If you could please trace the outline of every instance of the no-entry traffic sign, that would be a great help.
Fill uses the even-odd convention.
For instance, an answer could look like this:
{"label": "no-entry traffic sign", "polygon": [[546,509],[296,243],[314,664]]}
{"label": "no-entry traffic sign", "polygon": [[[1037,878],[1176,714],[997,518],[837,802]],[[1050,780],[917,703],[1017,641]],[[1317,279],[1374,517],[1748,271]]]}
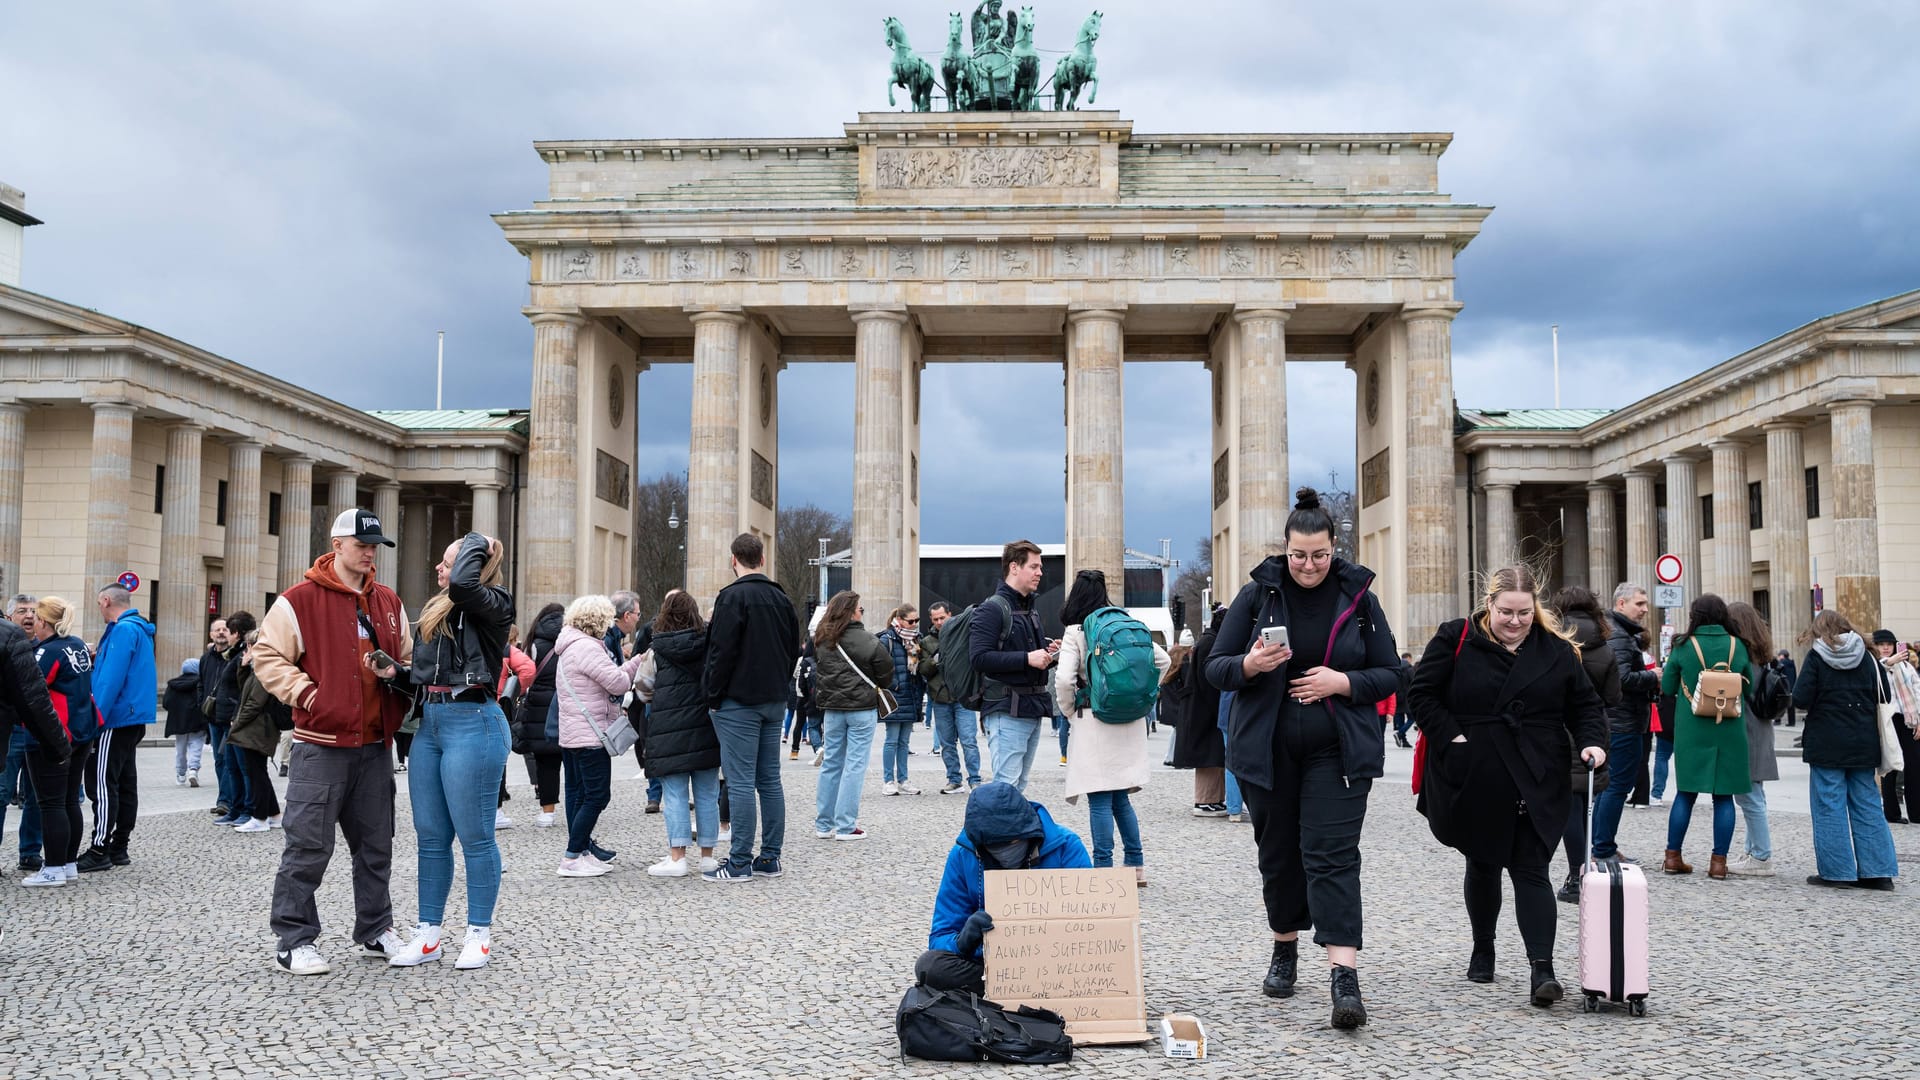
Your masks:
{"label": "no-entry traffic sign", "polygon": [[1656,561],[1654,570],[1657,580],[1660,584],[1672,585],[1681,581],[1684,570],[1683,561],[1675,554],[1663,554]]}

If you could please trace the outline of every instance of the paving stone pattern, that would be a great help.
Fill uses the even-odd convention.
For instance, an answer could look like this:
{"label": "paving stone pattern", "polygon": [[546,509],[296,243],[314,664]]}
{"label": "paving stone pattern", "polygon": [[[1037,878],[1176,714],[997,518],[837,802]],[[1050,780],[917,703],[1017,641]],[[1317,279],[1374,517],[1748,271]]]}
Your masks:
{"label": "paving stone pattern", "polygon": [[[267,907],[281,834],[237,835],[209,825],[210,792],[172,789],[167,755],[143,752],[150,808],[133,839],[134,864],[51,891],[0,886],[0,1075],[250,1077],[263,1073],[395,1077],[601,1076],[634,1072],[735,1077],[979,1075],[979,1068],[899,1061],[892,1013],[925,941],[934,891],[965,800],[936,794],[941,772],[920,731],[913,772],[926,795],[886,798],[871,774],[861,820],[873,839],[856,844],[816,841],[810,826],[815,774],[805,758],[786,764],[790,819],[785,878],[732,885],[647,877],[643,868],[663,850],[663,818],[643,815],[642,784],[621,767],[600,837],[620,851],[618,872],[602,879],[555,878],[564,832],[531,828],[531,794],[517,760],[510,771],[518,828],[498,834],[507,860],[490,969],[457,973],[448,962],[402,972],[351,953],[349,875],[343,843],[320,897],[331,975],[295,979],[272,966]],[[1700,869],[1690,878],[1653,877],[1654,964],[1649,1016],[1583,1015],[1575,1001],[1542,1011],[1524,1004],[1526,969],[1508,901],[1496,984],[1467,984],[1460,858],[1433,841],[1406,794],[1407,751],[1391,750],[1390,778],[1376,783],[1365,834],[1363,987],[1373,1022],[1355,1035],[1329,1029],[1324,973],[1306,962],[1301,994],[1279,1003],[1257,992],[1268,952],[1249,826],[1190,816],[1190,774],[1159,770],[1138,796],[1151,882],[1141,896],[1149,1015],[1178,1010],[1202,1016],[1213,1036],[1207,1063],[1170,1063],[1153,1047],[1085,1049],[1062,1072],[1126,1077],[1146,1072],[1242,1077],[1334,1067],[1402,1077],[1913,1076],[1920,885],[1903,879],[1896,894],[1816,891],[1803,883],[1813,861],[1806,817],[1776,815],[1777,879],[1707,881],[1708,812],[1699,810],[1687,850]],[[414,918],[415,864],[404,790],[392,892],[403,928]],[[1065,804],[1047,740],[1030,793],[1084,835],[1086,810]],[[1622,847],[1649,860],[1663,847],[1664,811],[1629,812]],[[1560,973],[1573,981],[1573,909],[1560,907]],[[1895,827],[1904,865],[1920,870],[1920,826]],[[465,893],[457,869],[447,931],[457,951]],[[11,866],[15,816],[3,849]]]}

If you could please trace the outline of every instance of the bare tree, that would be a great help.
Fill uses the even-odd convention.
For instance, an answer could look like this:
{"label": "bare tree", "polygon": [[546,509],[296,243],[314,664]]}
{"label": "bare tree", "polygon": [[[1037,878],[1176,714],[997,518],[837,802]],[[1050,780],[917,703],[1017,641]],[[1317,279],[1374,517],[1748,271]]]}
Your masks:
{"label": "bare tree", "polygon": [[[1192,629],[1197,637],[1207,624],[1209,615],[1201,607],[1202,592],[1207,587],[1212,571],[1211,538],[1201,538],[1196,544],[1194,557],[1176,578],[1173,586],[1174,602],[1180,611],[1180,624]],[[1176,625],[1176,635],[1181,626]]]}
{"label": "bare tree", "polygon": [[845,515],[807,503],[779,509],[777,515],[777,552],[774,576],[787,593],[797,613],[805,615],[809,599],[816,599],[818,592],[818,570],[807,561],[818,556],[820,538],[826,538],[830,553],[839,551],[851,546],[851,520]]}
{"label": "bare tree", "polygon": [[[633,589],[640,597],[641,610],[649,615],[657,610],[667,591],[685,585],[686,555],[685,548],[687,500],[687,481],[685,473],[663,475],[639,484],[635,491],[635,527]],[[669,521],[677,519],[678,527],[670,527]]]}

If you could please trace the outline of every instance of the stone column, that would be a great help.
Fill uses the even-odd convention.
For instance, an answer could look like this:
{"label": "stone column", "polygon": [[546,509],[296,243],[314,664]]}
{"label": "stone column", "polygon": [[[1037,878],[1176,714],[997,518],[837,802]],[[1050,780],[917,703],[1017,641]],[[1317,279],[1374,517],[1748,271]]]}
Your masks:
{"label": "stone column", "polygon": [[1585,502],[1574,501],[1563,508],[1561,547],[1561,584],[1588,587],[1590,579],[1588,507]]}
{"label": "stone column", "polygon": [[1835,518],[1833,532],[1836,550],[1835,585],[1831,606],[1846,616],[1864,638],[1880,627],[1882,618],[1877,506],[1873,457],[1873,405],[1870,401],[1838,401],[1830,404],[1832,461],[1835,496]]}
{"label": "stone column", "polygon": [[[1667,475],[1668,552],[1676,555],[1683,561],[1683,601],[1687,604],[1702,592],[1702,528],[1693,457],[1686,455],[1675,455],[1663,459]],[[1678,618],[1684,630],[1684,605]]]}
{"label": "stone column", "polygon": [[263,614],[264,589],[261,583],[260,562],[261,510],[261,443],[244,439],[229,444],[229,469],[223,556],[223,606],[230,611],[244,610],[259,616]]}
{"label": "stone column", "polygon": [[475,483],[470,485],[471,497],[471,530],[490,537],[500,538],[500,497],[504,486],[497,483]]}
{"label": "stone column", "polygon": [[330,473],[328,480],[328,498],[325,519],[315,531],[317,534],[314,539],[316,555],[330,550],[331,528],[334,521],[342,511],[358,508],[359,473],[348,469],[338,469]]}
{"label": "stone column", "polygon": [[1514,498],[1517,485],[1508,482],[1484,485],[1487,512],[1486,535],[1486,562],[1482,569],[1489,573],[1511,565],[1517,560],[1517,524]]}
{"label": "stone column", "polygon": [[852,532],[852,587],[860,595],[872,625],[883,625],[886,613],[905,598],[902,508],[905,469],[904,444],[905,340],[907,316],[902,309],[864,309],[851,312],[856,326],[854,485]]}
{"label": "stone column", "polygon": [[312,561],[313,505],[313,479],[314,459],[303,456],[293,456],[283,461],[283,476],[279,563],[273,589],[277,593],[300,581]]}
{"label": "stone column", "polygon": [[401,501],[398,521],[388,528],[399,530],[388,534],[399,541],[399,579],[395,587],[409,611],[418,612],[428,597],[438,590],[432,567],[440,555],[433,542],[433,508],[428,500],[418,495],[410,495]]}
{"label": "stone column", "polygon": [[25,423],[26,407],[17,403],[0,403],[0,601],[21,591],[22,532],[24,523]]}
{"label": "stone column", "polygon": [[[381,523],[383,534],[399,542],[402,538],[395,535],[400,517],[399,495],[401,486],[396,482],[389,481],[376,485],[373,512]],[[398,560],[403,553],[409,560],[421,557],[427,558],[430,566],[435,556],[422,552],[402,552],[398,549],[381,545],[376,554],[376,579],[392,588],[397,580]]]}
{"label": "stone column", "polygon": [[1714,579],[1711,589],[1729,603],[1737,601],[1752,602],[1752,561],[1745,443],[1724,439],[1711,442],[1714,482]]}
{"label": "stone column", "polygon": [[81,596],[71,598],[81,607],[87,640],[94,640],[102,628],[94,602],[94,594],[126,571],[129,556],[128,503],[131,473],[133,406],[122,402],[96,402],[91,405],[93,412],[86,551],[86,576]]}
{"label": "stone column", "polygon": [[179,672],[182,660],[200,655],[204,638],[204,566],[201,553],[202,461],[205,428],[197,424],[181,423],[168,428],[161,526],[156,662],[162,678]]}
{"label": "stone column", "polygon": [[[1608,483],[1596,481],[1587,484],[1588,506],[1586,512],[1589,586],[1597,596],[1608,597],[1616,583],[1612,580],[1617,572],[1619,543],[1617,528],[1615,489]],[[1633,518],[1632,499],[1632,474],[1629,474],[1628,501],[1628,529],[1631,536]]]}
{"label": "stone column", "polygon": [[[1656,476],[1650,469],[1637,468],[1627,472],[1627,558],[1626,579],[1648,590],[1651,599],[1651,591],[1656,583],[1653,578],[1655,561],[1658,557],[1658,518]],[[1618,581],[1606,586],[1610,591]]]}
{"label": "stone column", "polygon": [[1771,629],[1778,648],[1790,648],[1811,621],[1808,515],[1814,508],[1806,506],[1805,464],[1802,421],[1788,420],[1766,424],[1767,478],[1765,492],[1766,526],[1770,540],[1770,563]]}
{"label": "stone column", "polygon": [[[732,578],[729,569],[730,543],[740,530],[741,446],[740,417],[740,357],[745,317],[736,311],[700,311],[691,316],[694,327],[693,388],[686,522],[687,559],[686,588],[706,612],[710,610],[716,594]],[[855,502],[856,536],[860,503]],[[856,476],[858,468],[858,435],[856,430]]]}
{"label": "stone column", "polygon": [[1238,327],[1238,429],[1236,453],[1238,460],[1237,520],[1235,527],[1241,570],[1249,571],[1269,555],[1285,549],[1284,526],[1292,505],[1288,447],[1285,329],[1290,310],[1264,308],[1236,311],[1234,317]]}
{"label": "stone column", "polygon": [[544,312],[531,316],[534,329],[533,377],[526,491],[528,501],[523,540],[526,594],[518,606],[532,612],[549,602],[569,603],[577,590],[577,531],[580,506],[578,486],[578,338],[587,321],[576,313]]}
{"label": "stone column", "polygon": [[1408,328],[1407,394],[1405,547],[1408,627],[1396,628],[1402,641],[1417,642],[1429,639],[1441,622],[1459,617],[1457,534],[1455,515],[1455,452],[1453,430],[1455,413],[1451,366],[1450,325],[1462,305],[1453,303],[1408,309],[1401,315]]}
{"label": "stone column", "polygon": [[1094,568],[1105,573],[1110,603],[1124,601],[1124,524],[1122,470],[1123,432],[1123,312],[1116,310],[1073,311],[1068,317],[1070,339],[1067,350],[1068,450],[1068,573]]}

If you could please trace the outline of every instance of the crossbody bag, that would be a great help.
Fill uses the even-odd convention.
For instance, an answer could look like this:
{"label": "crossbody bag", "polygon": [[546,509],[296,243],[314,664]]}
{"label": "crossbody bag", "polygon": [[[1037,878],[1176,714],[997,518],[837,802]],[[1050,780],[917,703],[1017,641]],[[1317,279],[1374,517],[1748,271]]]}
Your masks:
{"label": "crossbody bag", "polygon": [[876,692],[880,718],[884,719],[897,711],[899,707],[897,699],[891,691],[880,686],[853,662],[840,644],[836,642],[835,649],[853,671]]}
{"label": "crossbody bag", "polygon": [[[609,756],[616,759],[627,753],[639,740],[639,734],[623,708],[616,720],[604,729],[594,723],[590,712],[581,701],[565,677],[564,663],[559,663],[556,672],[556,679],[581,713],[583,719],[602,744]],[[608,700],[617,702],[621,699],[608,695]]]}

